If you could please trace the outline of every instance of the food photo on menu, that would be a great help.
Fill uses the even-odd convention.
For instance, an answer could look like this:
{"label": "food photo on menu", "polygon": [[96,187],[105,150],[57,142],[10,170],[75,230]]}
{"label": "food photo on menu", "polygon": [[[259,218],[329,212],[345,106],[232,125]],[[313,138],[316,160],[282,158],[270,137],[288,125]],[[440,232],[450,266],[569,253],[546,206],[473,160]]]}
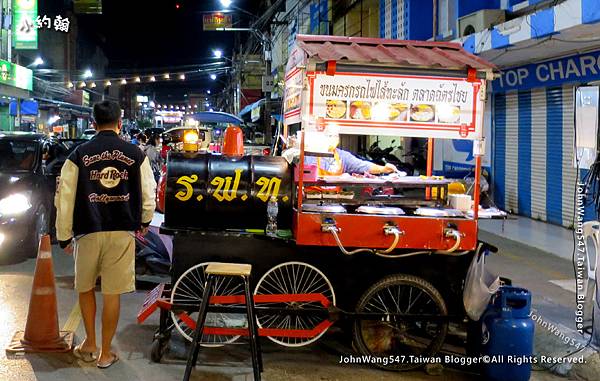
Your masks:
{"label": "food photo on menu", "polygon": [[390,106],[391,110],[389,119],[391,120],[389,121],[406,121],[408,117],[408,115],[409,105],[404,103],[395,103]]}
{"label": "food photo on menu", "polygon": [[416,122],[430,122],[434,121],[435,117],[434,105],[424,104],[417,104],[411,106],[410,115],[410,120]]}
{"label": "food photo on menu", "polygon": [[350,106],[350,119],[367,120],[371,120],[371,102],[366,101],[362,101],[351,101]]}
{"label": "food photo on menu", "polygon": [[347,102],[342,100],[326,100],[326,117],[334,119],[341,119],[345,118],[347,109]]}
{"label": "food photo on menu", "polygon": [[451,105],[445,104],[439,104],[436,106],[436,110],[437,118],[439,123],[454,124],[460,122],[460,117],[461,111],[460,106]]}
{"label": "food photo on menu", "polygon": [[328,99],[326,102],[326,117],[332,119],[372,120],[375,121],[405,122],[407,121],[421,123],[435,122],[447,124],[455,124],[460,123],[461,111],[461,107],[456,105],[442,104],[415,104],[379,102],[374,102],[362,100],[340,100]]}

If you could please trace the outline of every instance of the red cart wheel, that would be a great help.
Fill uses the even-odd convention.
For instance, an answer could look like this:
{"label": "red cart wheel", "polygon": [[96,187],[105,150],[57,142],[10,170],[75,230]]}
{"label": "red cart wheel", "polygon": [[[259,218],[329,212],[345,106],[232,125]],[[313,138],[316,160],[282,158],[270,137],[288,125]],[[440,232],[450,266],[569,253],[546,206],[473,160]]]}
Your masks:
{"label": "red cart wheel", "polygon": [[[197,304],[199,309],[206,282],[205,268],[210,263],[206,262],[194,266],[190,268],[179,277],[173,287],[170,300],[171,304]],[[209,312],[206,318],[206,327],[213,327],[243,328],[247,327],[247,319],[245,314],[232,314]],[[171,311],[171,316],[175,327],[185,339],[191,342],[194,332],[194,328],[198,313],[197,311],[191,313]],[[221,278],[216,282],[214,295],[223,296],[244,294],[244,286],[241,279],[228,277],[230,278]],[[209,334],[202,336],[201,345],[209,347],[216,347],[231,343],[237,340],[240,336],[231,336],[213,335]],[[226,304],[229,306],[243,306],[243,304]]]}
{"label": "red cart wheel", "polygon": [[[259,295],[290,294],[322,294],[330,303],[335,305],[335,293],[332,285],[328,278],[318,269],[310,264],[299,262],[286,262],[272,268],[264,274],[257,284],[254,294]],[[256,317],[259,328],[290,330],[306,330],[319,329],[319,325],[324,322],[322,315],[294,315],[261,313]],[[310,344],[319,339],[327,329],[323,329],[313,337],[306,337],[266,336],[275,343],[288,347],[298,347]],[[256,303],[257,306],[300,309],[307,308],[324,308],[320,302],[309,302]]]}

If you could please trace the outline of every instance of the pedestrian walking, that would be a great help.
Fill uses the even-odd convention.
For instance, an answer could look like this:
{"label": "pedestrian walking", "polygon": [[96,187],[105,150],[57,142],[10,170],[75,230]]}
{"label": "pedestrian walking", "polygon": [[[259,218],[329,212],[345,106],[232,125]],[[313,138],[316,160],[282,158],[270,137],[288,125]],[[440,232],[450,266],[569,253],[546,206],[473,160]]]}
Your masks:
{"label": "pedestrian walking", "polygon": [[[96,361],[98,368],[107,368],[118,360],[119,356],[110,349],[117,326],[120,310],[120,294],[135,291],[135,250],[134,231],[145,231],[152,219],[155,206],[155,191],[156,185],[149,160],[139,148],[120,139],[118,134],[122,127],[121,110],[118,104],[112,101],[103,101],[93,106],[94,127],[98,132],[90,141],[80,145],[70,155],[62,168],[59,184],[55,200],[57,210],[56,229],[60,246],[68,253],[73,253],[75,257],[75,288],[79,295],[79,301],[87,338],[72,351],[76,357],[89,362]],[[96,306],[95,289],[97,277],[101,277],[101,291],[103,300],[101,340],[98,354],[95,325]]]}
{"label": "pedestrian walking", "polygon": [[149,141],[144,150],[149,160],[156,180],[158,181],[158,177],[160,176],[160,171],[162,167],[163,161],[161,154],[161,140],[158,135],[154,134],[149,137]]}
{"label": "pedestrian walking", "polygon": [[137,135],[137,143],[139,147],[142,151],[145,151],[147,144],[147,137],[145,133],[141,132]]}

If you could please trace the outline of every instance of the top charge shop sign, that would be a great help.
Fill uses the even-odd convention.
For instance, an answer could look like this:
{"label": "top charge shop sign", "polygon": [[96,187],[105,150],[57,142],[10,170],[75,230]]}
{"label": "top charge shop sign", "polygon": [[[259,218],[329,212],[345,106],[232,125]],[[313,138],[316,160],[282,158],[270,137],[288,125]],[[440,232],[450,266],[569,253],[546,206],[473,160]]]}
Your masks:
{"label": "top charge shop sign", "polygon": [[514,68],[502,70],[501,77],[492,82],[493,92],[502,92],[514,90],[525,90],[540,87],[549,87],[561,85],[567,83],[575,83],[588,82],[600,79],[600,51],[599,51],[548,61]]}

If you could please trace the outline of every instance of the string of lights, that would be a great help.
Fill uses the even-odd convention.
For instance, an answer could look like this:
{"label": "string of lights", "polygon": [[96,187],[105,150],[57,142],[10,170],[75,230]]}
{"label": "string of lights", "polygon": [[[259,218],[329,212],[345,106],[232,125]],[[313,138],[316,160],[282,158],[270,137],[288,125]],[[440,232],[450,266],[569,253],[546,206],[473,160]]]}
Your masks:
{"label": "string of lights", "polygon": [[223,67],[172,72],[166,72],[140,75],[136,74],[124,75],[116,77],[100,78],[92,78],[91,72],[84,75],[84,79],[77,81],[66,81],[52,82],[55,84],[61,84],[68,88],[94,88],[98,87],[97,83],[101,86],[107,87],[115,85],[125,85],[147,83],[162,82],[174,80],[184,81],[196,75],[204,75],[208,74],[211,80],[216,80],[218,74],[231,70],[231,66]]}

